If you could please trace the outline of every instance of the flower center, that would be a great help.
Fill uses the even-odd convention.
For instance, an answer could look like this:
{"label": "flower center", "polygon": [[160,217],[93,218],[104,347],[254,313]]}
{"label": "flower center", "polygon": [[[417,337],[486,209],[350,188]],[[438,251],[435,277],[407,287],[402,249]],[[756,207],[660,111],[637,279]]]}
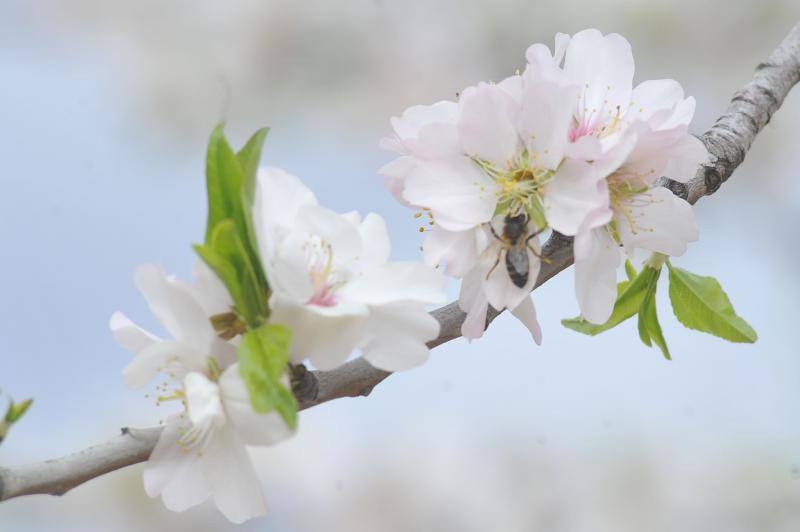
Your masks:
{"label": "flower center", "polygon": [[[649,188],[645,185],[637,186],[631,181],[627,180],[621,181],[613,180],[609,180],[609,194],[611,207],[615,214],[617,219],[623,219],[629,226],[632,234],[636,235],[642,232],[649,232],[654,229],[643,226],[640,219],[644,214],[640,209],[658,201],[648,192]],[[616,227],[612,227],[612,234],[619,241],[619,236]]]}
{"label": "flower center", "polygon": [[497,208],[495,214],[510,215],[514,216],[524,212],[535,222],[538,228],[543,228],[543,212],[541,192],[543,186],[553,178],[554,171],[536,166],[535,162],[536,157],[531,157],[525,149],[518,156],[510,168],[499,168],[491,163],[477,158],[473,159],[487,175],[491,177],[499,186],[497,193]]}
{"label": "flower center", "polygon": [[342,273],[334,266],[333,253],[330,244],[320,239],[315,238],[307,243],[306,250],[309,257],[309,276],[313,289],[313,293],[307,304],[325,307],[330,307],[337,304],[337,292],[346,282]]}
{"label": "flower center", "polygon": [[608,94],[611,90],[610,86],[606,87],[602,103],[599,108],[595,106],[589,107],[587,96],[589,85],[587,84],[579,98],[568,134],[570,142],[574,142],[585,136],[594,136],[602,138],[619,130],[623,123],[624,110],[618,105],[612,108],[607,99]]}

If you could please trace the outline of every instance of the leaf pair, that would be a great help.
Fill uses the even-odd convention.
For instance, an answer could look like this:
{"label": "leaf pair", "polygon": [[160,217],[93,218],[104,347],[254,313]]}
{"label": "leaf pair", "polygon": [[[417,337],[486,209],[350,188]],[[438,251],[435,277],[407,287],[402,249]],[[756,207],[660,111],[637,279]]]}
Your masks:
{"label": "leaf pair", "polygon": [[[727,296],[716,279],[697,275],[673,266],[667,261],[670,282],[669,293],[673,311],[679,322],[688,328],[715,335],[733,342],[755,342],[757,338],[756,332],[741,318],[735,312]],[[660,276],[661,267],[647,264],[638,274],[628,260],[625,265],[628,280],[618,284],[618,296],[610,318],[607,322],[599,325],[590,323],[581,317],[562,320],[563,326],[588,335],[596,335],[612,328],[637,314],[639,338],[648,346],[657,345],[667,359],[671,358],[657,315],[656,304],[657,283]]]}
{"label": "leaf pair", "polygon": [[223,126],[219,125],[214,130],[209,141],[206,170],[208,203],[208,217],[204,245],[195,245],[195,250],[220,278],[229,290],[237,312],[249,327],[258,327],[268,316],[268,305],[269,288],[259,255],[252,219],[252,208],[257,170],[264,141],[269,130],[263,128],[254,134],[241,151],[235,154],[223,134]]}
{"label": "leaf pair", "polygon": [[226,139],[221,124],[212,133],[208,146],[206,172],[208,200],[208,217],[204,244],[194,246],[197,253],[225,284],[234,303],[235,316],[219,315],[211,318],[217,328],[221,327],[224,337],[229,338],[240,332],[236,322],[241,319],[247,327],[238,348],[239,370],[248,390],[253,408],[262,414],[276,410],[290,427],[296,427],[298,406],[290,389],[284,384],[290,349],[291,331],[282,326],[266,323],[269,316],[269,286],[259,254],[252,216],[252,208],[255,194],[256,176],[262,149],[268,130],[262,129],[255,133],[239,152],[235,153]]}
{"label": "leaf pair", "polygon": [[657,284],[660,274],[660,270],[646,265],[638,275],[630,263],[626,261],[626,272],[629,279],[617,284],[617,299],[610,317],[604,324],[593,324],[580,317],[562,320],[562,324],[566,327],[581,333],[593,336],[610,329],[616,326],[637,314],[639,315],[639,336],[646,345],[651,346],[653,340],[662,350],[666,358],[671,358],[663,337],[656,313],[655,298]]}
{"label": "leaf pair", "polygon": [[13,400],[10,400],[9,405],[3,418],[0,418],[0,443],[4,439],[12,425],[21,419],[33,402],[33,399],[28,399],[16,404]]}

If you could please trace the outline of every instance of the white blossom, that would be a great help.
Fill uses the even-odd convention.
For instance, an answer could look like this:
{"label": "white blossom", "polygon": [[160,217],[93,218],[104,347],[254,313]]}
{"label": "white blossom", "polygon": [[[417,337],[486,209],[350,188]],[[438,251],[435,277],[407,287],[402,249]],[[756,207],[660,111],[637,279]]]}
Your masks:
{"label": "white blossom", "polygon": [[419,262],[389,262],[390,245],[385,223],[379,215],[369,214],[362,220],[357,213],[338,214],[319,206],[312,192],[295,177],[277,168],[266,168],[259,171],[254,210],[255,225],[260,251],[272,292],[269,302],[271,322],[287,326],[293,333],[291,358],[295,363],[308,359],[319,369],[332,369],[342,364],[355,349],[359,349],[368,361],[379,368],[394,371],[412,367],[426,361],[429,351],[425,343],[439,336],[439,324],[426,310],[427,305],[444,302],[444,276]]}
{"label": "white blossom", "polygon": [[140,388],[162,373],[168,380],[158,386],[157,405],[175,401],[182,406],[181,410],[168,416],[164,428],[144,470],[144,483],[147,494],[152,497],[161,496],[166,507],[174,511],[183,511],[211,497],[226,518],[238,523],[264,514],[266,510],[262,489],[245,445],[270,445],[289,437],[292,432],[277,413],[260,414],[253,410],[247,389],[239,373],[235,345],[221,339],[210,322],[210,316],[231,311],[232,303],[222,283],[203,265],[198,263],[196,270],[197,282],[193,287],[165,275],[161,268],[154,265],[143,265],[136,270],[135,281],[153,313],[173,339],[162,339],[140,328],[118,311],[111,317],[110,326],[117,342],[136,356],[124,372],[124,380],[131,388]]}

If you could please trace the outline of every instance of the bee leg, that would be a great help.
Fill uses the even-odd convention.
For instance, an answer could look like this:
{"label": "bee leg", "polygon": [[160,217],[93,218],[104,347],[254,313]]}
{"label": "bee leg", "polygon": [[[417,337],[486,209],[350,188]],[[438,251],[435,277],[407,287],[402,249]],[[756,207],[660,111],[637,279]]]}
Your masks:
{"label": "bee leg", "polygon": [[487,274],[486,276],[486,280],[488,280],[490,276],[497,267],[499,264],[502,251],[498,253],[497,258],[494,264]]}
{"label": "bee leg", "polygon": [[540,234],[545,231],[547,227],[545,227],[537,230],[527,237],[526,242],[528,242],[532,239]]}
{"label": "bee leg", "polygon": [[552,261],[551,260],[545,257],[544,257],[538,252],[529,244],[528,243],[527,247],[535,256],[543,262],[548,264]]}
{"label": "bee leg", "polygon": [[500,236],[497,234],[494,228],[491,224],[492,223],[488,223],[490,230],[493,236],[498,240],[502,240]]}

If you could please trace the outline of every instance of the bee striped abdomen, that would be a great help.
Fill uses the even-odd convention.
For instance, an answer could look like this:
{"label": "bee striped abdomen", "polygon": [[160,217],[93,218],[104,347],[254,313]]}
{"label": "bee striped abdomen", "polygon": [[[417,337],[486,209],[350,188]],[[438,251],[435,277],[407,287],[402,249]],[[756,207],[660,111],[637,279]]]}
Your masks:
{"label": "bee striped abdomen", "polygon": [[508,273],[511,280],[514,285],[520,288],[524,287],[528,281],[529,271],[529,259],[526,248],[516,246],[507,250],[505,262]]}

